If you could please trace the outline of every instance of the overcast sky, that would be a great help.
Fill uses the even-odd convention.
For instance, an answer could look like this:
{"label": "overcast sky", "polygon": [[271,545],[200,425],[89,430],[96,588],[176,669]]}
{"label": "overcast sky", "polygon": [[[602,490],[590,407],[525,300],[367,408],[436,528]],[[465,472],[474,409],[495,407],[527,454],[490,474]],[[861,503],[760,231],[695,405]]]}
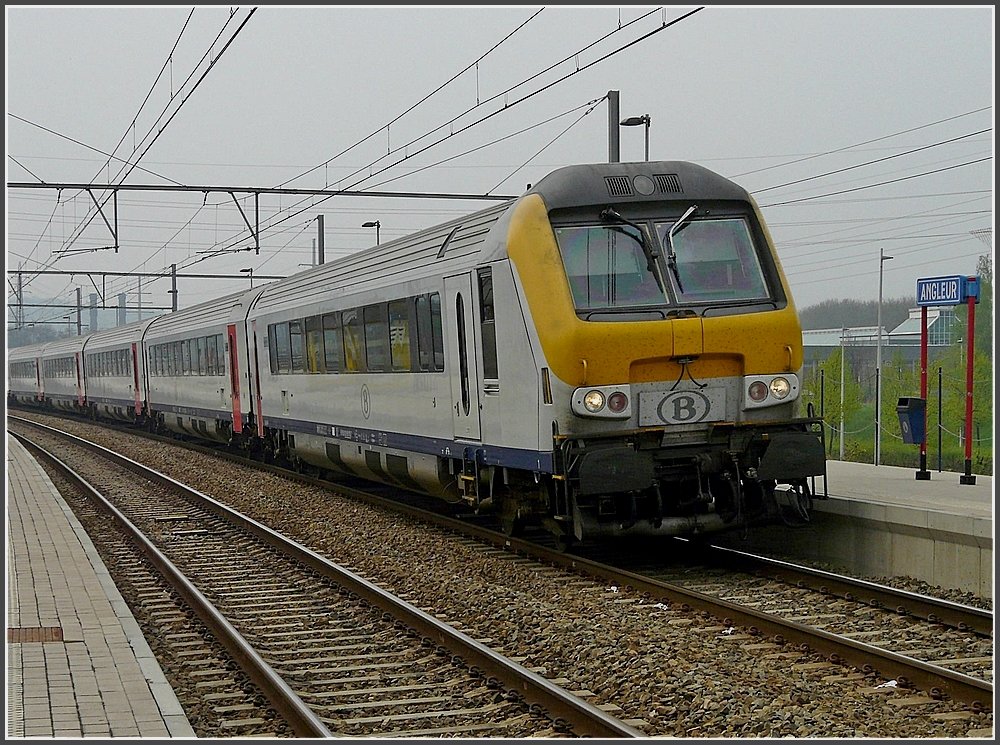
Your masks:
{"label": "overcast sky", "polygon": [[[558,166],[608,160],[608,90],[619,90],[621,117],[650,114],[650,160],[692,160],[739,182],[761,203],[800,309],[830,298],[878,299],[880,249],[893,258],[884,262],[884,298],[914,297],[916,278],[975,273],[977,256],[992,252],[994,160],[994,7],[990,6],[833,7],[659,6],[372,7],[7,7],[6,12],[6,177],[10,182],[168,184],[225,187],[345,188],[425,193],[516,195]],[[7,269],[158,272],[176,263],[179,273],[226,274],[230,279],[178,281],[180,307],[247,287],[246,268],[261,276],[292,274],[311,262],[318,214],[324,214],[327,261],[375,243],[375,231],[361,224],[378,219],[382,243],[495,202],[358,197],[261,196],[261,253],[236,250],[253,244],[239,211],[228,193],[122,191],[116,208],[120,251],[92,250],[114,242],[86,191],[7,188]],[[138,301],[138,281],[75,274],[34,276],[25,293],[70,304],[79,285],[86,305],[96,285],[114,305],[119,291]],[[642,126],[620,128],[622,161],[644,158]],[[170,306],[169,281],[145,279],[142,306]],[[237,192],[246,216],[254,222],[254,201]],[[104,213],[113,228],[116,214],[108,201]]]}

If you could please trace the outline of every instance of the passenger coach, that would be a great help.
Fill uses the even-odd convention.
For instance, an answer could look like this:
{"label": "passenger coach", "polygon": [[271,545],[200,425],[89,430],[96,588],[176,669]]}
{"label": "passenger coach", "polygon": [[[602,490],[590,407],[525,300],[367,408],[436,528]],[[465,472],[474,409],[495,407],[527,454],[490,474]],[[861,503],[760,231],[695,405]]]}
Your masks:
{"label": "passenger coach", "polygon": [[564,545],[592,536],[690,535],[745,528],[752,523],[805,521],[813,498],[812,479],[826,473],[822,421],[799,411],[803,354],[798,317],[768,229],[752,196],[734,182],[695,164],[669,161],[571,166],[554,171],[516,200],[488,208],[270,284],[159,317],[143,325],[45,345],[10,356],[11,397],[43,395],[50,404],[73,409],[89,403],[106,416],[136,416],[145,394],[147,420],[161,429],[239,446],[260,457],[355,474],[497,513],[510,533],[530,523],[543,525]]}
{"label": "passenger coach", "polygon": [[145,386],[145,371],[142,341],[145,331],[154,320],[148,319],[136,323],[95,332],[87,337],[84,359],[84,367],[87,384],[87,404],[94,416],[126,421],[143,421],[147,413],[147,394]]}
{"label": "passenger coach", "polygon": [[83,360],[84,349],[88,337],[78,336],[53,341],[45,344],[42,349],[41,365],[42,377],[42,394],[44,403],[55,408],[82,413],[85,407],[86,395],[86,380],[84,375]]}
{"label": "passenger coach", "polygon": [[253,415],[249,361],[253,353],[248,344],[246,319],[248,308],[262,290],[258,288],[233,294],[155,319],[145,333],[144,345],[148,375],[149,407],[156,425],[172,432],[228,443],[233,441],[250,444],[246,434]]}

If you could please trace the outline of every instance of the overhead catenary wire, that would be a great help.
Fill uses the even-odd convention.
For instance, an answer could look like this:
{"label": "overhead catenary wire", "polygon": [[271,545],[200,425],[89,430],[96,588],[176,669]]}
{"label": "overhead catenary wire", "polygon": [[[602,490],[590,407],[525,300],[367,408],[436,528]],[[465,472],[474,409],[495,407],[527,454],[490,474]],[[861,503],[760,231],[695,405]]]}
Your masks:
{"label": "overhead catenary wire", "polygon": [[820,174],[777,185],[755,190],[755,194],[761,193],[814,180],[879,163],[937,147],[949,144],[981,134],[992,131],[992,127],[979,131],[912,149],[899,153]]}
{"label": "overhead catenary wire", "polygon": [[[504,107],[456,130],[443,138],[412,153],[407,152],[401,159],[379,170],[374,170],[374,165],[384,158],[378,159],[351,174],[347,178],[357,175],[368,168],[370,174],[343,188],[347,190],[355,189],[366,181],[413,157],[419,155],[455,135],[479,125],[497,115],[508,111],[515,106],[564,81],[570,77],[611,57],[690,17],[704,7],[691,11],[669,22],[665,22],[659,27],[582,66],[578,66],[574,71],[508,104]],[[293,219],[305,211],[331,199],[332,195],[312,202],[305,207],[292,212],[285,217],[261,226],[261,232],[286,220]],[[244,240],[243,233],[227,239],[229,250],[237,248],[238,244]],[[539,73],[507,89],[506,93],[532,80],[543,73]],[[451,121],[430,130],[428,134],[432,134],[461,117],[455,117]],[[426,134],[398,148],[397,152],[428,136]],[[301,200],[286,209],[293,210],[309,200]],[[568,60],[573,59],[572,55],[549,67],[547,71]],[[616,32],[611,32],[598,41],[602,40]],[[587,49],[599,42],[594,42],[583,49]],[[492,97],[495,99],[504,93]]]}
{"label": "overhead catenary wire", "polygon": [[278,186],[284,186],[328,165],[334,160],[349,152],[397,122],[449,85],[466,72],[474,67],[537,17],[545,8],[541,8],[497,42],[475,60],[429,93],[425,95],[385,124],[373,131],[368,135],[325,161],[283,182]]}
{"label": "overhead catenary wire", "polygon": [[[139,162],[162,134],[176,115],[193,94],[229,48],[235,39],[245,27],[249,20],[258,8],[253,8],[232,35],[217,55],[212,58],[207,68],[195,84],[191,90],[178,105],[167,121],[162,125],[153,138],[138,157],[134,159],[134,163],[130,163],[130,169],[120,178],[124,179],[137,167]],[[74,230],[69,239],[69,245],[72,245],[90,223],[95,218],[99,211],[87,214],[91,215],[81,225],[78,230]],[[221,30],[215,40],[202,58],[203,61],[215,43],[221,36]],[[234,10],[230,15],[223,27],[223,31],[236,12]],[[52,260],[45,267],[51,266],[58,260],[58,256],[54,256]],[[109,195],[99,207],[103,207],[111,197]],[[67,241],[63,240],[63,248],[67,247]],[[35,277],[31,277],[28,281],[29,284]],[[170,103],[173,103],[173,96]],[[119,176],[121,175],[121,171],[119,171]],[[202,63],[199,61],[198,66]],[[194,71],[191,74],[193,77]],[[161,119],[163,115],[161,112]]]}
{"label": "overhead catenary wire", "polygon": [[992,156],[989,156],[968,162],[916,174],[887,181],[880,182],[863,186],[810,197],[806,197],[798,199],[761,205],[761,208],[767,208],[802,202],[820,198],[854,192],[909,180],[915,178],[931,175],[952,170],[987,161],[992,160]]}
{"label": "overhead catenary wire", "polygon": [[[183,107],[207,76],[230,47],[233,42],[245,27],[258,8],[253,8],[227,41],[221,50],[210,60],[209,65],[194,84],[191,90],[178,104],[167,120],[160,126],[153,137],[134,161],[128,161],[128,170],[122,175],[124,168],[116,175],[116,179],[123,180],[134,170],[140,166],[138,164],[153,145],[162,135],[176,115]],[[91,212],[78,229],[73,231],[68,241],[70,247],[82,235],[82,231],[90,224],[99,212]],[[175,99],[172,98],[151,129],[150,133],[156,128],[166,111]],[[100,203],[100,207],[105,206],[110,199],[110,194]],[[227,26],[235,13],[231,13],[223,29]],[[196,66],[188,79],[193,77]],[[203,61],[208,52],[202,57]],[[64,240],[64,249],[66,245]]]}
{"label": "overhead catenary wire", "polygon": [[832,150],[810,155],[793,160],[759,169],[742,173],[730,177],[735,179],[777,168],[785,167],[828,155],[844,152],[866,145],[924,129],[986,111],[992,109],[992,106],[986,106],[961,114],[949,117],[933,122],[864,141]]}
{"label": "overhead catenary wire", "polygon": [[[269,230],[273,225],[278,224],[280,224],[281,220],[277,223],[275,223],[272,221],[261,228],[261,230],[262,234],[264,230]],[[235,242],[240,242],[243,240],[242,235],[242,233],[234,237],[231,240],[237,241]],[[290,215],[286,218],[284,219],[291,219],[295,217],[296,215],[301,214],[302,211],[304,211],[305,210],[300,210],[299,212],[294,213]],[[234,246],[229,246],[227,250],[231,250]],[[532,17],[533,19],[536,15],[537,17],[537,12],[534,17],[533,15]],[[523,23],[519,28],[523,27]],[[310,206],[313,206],[317,203],[312,203],[314,204]],[[666,23],[663,27],[664,28],[666,27]],[[297,203],[301,205],[302,202]],[[504,37],[509,39],[509,34],[508,37]],[[380,131],[382,130],[378,130],[376,131]],[[320,201],[324,201],[326,200],[322,200]],[[495,44],[494,49],[496,46]],[[426,100],[426,96],[425,99],[423,100]],[[302,200],[305,201],[307,200]]]}
{"label": "overhead catenary wire", "polygon": [[[812,197],[808,199],[814,200],[818,200],[823,199],[823,197]],[[830,202],[837,201],[844,202],[851,201],[849,200],[826,200]],[[274,228],[269,228],[269,230],[276,229],[280,229],[280,224],[276,223],[276,227]],[[394,177],[394,179],[390,179],[390,180],[394,180],[405,177],[403,176],[397,176],[399,177]],[[814,201],[816,202],[810,202],[813,203],[818,204],[821,202],[818,201]],[[426,167],[422,169],[417,169],[420,170],[425,170]],[[191,220],[189,220],[187,224],[190,224]],[[879,197],[874,197],[871,199],[875,199]],[[884,198],[889,200],[889,197]],[[940,120],[943,121],[949,121],[947,120]],[[908,131],[913,131],[911,130],[905,130]],[[373,187],[367,187],[370,188],[375,188]],[[949,245],[954,245],[952,244],[946,244]],[[413,173],[417,172],[419,171],[413,171],[415,172]],[[928,126],[930,125],[926,125],[924,126]],[[867,187],[865,188],[869,188],[871,187]],[[901,198],[903,197],[899,197],[897,198]]]}

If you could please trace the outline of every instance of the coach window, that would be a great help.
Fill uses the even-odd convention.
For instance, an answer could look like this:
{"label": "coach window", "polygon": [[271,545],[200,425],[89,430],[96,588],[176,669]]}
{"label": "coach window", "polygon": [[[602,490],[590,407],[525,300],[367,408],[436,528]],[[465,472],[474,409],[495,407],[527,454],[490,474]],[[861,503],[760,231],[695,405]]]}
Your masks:
{"label": "coach window", "polygon": [[204,337],[205,349],[206,371],[206,375],[213,376],[216,374],[216,339],[214,335]]}
{"label": "coach window", "polygon": [[432,338],[434,361],[434,369],[438,371],[444,371],[444,365],[443,332],[442,326],[440,294],[434,292],[430,297]]}
{"label": "coach window", "polygon": [[339,372],[343,367],[343,343],[340,325],[340,312],[327,314],[322,317],[325,357],[325,372],[330,373]]}
{"label": "coach window", "polygon": [[182,354],[182,365],[183,375],[191,375],[193,367],[192,364],[192,352],[190,339],[186,339],[181,342]]}
{"label": "coach window", "polygon": [[276,332],[277,324],[270,324],[267,329],[268,335],[268,344],[267,342],[269,356],[270,370],[271,374],[277,374],[279,369],[278,362]]}
{"label": "coach window", "polygon": [[[498,381],[498,368],[492,276],[491,268],[478,269],[480,312],[484,379],[488,381]],[[492,384],[487,383],[486,387],[496,390],[498,383],[494,382]]]}
{"label": "coach window", "polygon": [[205,374],[209,376],[214,376],[216,367],[216,357],[215,336],[204,336],[205,358]]}
{"label": "coach window", "polygon": [[305,372],[304,337],[302,326],[302,321],[299,320],[289,321],[290,348],[291,350],[291,366],[292,372]]}
{"label": "coach window", "polygon": [[420,295],[413,299],[416,320],[417,340],[417,361],[419,369],[425,371],[433,370],[433,350],[431,320],[430,301],[428,295]]}
{"label": "coach window", "polygon": [[364,362],[364,332],[362,327],[361,314],[358,309],[343,310],[342,319],[342,325],[344,342],[345,362],[343,369],[348,372],[361,372],[365,371]]}
{"label": "coach window", "polygon": [[198,375],[208,375],[208,354],[205,349],[205,336],[199,336],[195,341],[195,345],[198,349]]}
{"label": "coach window", "polygon": [[365,343],[367,366],[369,372],[388,371],[389,345],[387,306],[384,302],[376,305],[367,306],[363,309],[365,336]]}
{"label": "coach window", "polygon": [[173,376],[177,377],[183,375],[182,354],[182,346],[180,341],[176,341],[171,343],[172,350],[171,361],[172,368],[171,372]]}
{"label": "coach window", "polygon": [[277,362],[277,373],[287,373],[291,372],[291,352],[289,332],[289,328],[287,323],[280,323],[275,325],[275,351]]}
{"label": "coach window", "polygon": [[410,303],[406,300],[399,300],[388,303],[389,323],[389,333],[391,366],[393,371],[408,371],[412,370],[410,334]]}
{"label": "coach window", "polygon": [[324,367],[325,361],[324,342],[321,316],[313,316],[305,319],[306,343],[306,371],[312,373],[321,373],[325,371]]}
{"label": "coach window", "polygon": [[225,338],[223,334],[217,334],[216,339],[217,367],[217,375],[221,376],[225,376]]}

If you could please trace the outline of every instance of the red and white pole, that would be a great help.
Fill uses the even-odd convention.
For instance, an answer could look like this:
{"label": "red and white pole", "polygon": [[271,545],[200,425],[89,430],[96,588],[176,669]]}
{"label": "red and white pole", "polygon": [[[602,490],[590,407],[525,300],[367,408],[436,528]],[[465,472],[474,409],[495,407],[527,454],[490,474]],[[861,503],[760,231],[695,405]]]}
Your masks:
{"label": "red and white pole", "polygon": [[[978,293],[969,292],[967,299],[968,314],[967,345],[966,382],[965,444],[965,474],[960,477],[960,484],[975,484],[975,476],[971,473],[972,463],[972,428],[973,406],[973,382],[974,360],[975,306]],[[972,282],[976,281],[977,277],[969,277]]]}

